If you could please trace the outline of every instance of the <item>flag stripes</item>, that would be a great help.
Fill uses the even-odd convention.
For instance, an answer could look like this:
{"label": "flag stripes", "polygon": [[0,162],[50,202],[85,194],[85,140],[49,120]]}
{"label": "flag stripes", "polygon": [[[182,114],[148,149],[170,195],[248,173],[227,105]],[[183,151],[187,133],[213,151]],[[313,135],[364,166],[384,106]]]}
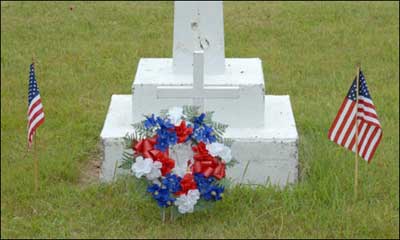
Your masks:
{"label": "flag stripes", "polygon": [[[332,141],[356,153],[360,156],[369,162],[371,160],[382,137],[382,132],[381,125],[378,119],[378,116],[367,87],[365,79],[360,70],[359,85],[360,87],[358,97],[358,105],[357,107],[356,94],[356,79],[354,81],[333,122],[328,132],[328,138]],[[358,140],[356,145],[356,130],[358,133]],[[357,125],[359,129],[355,129]]]}
{"label": "flag stripes", "polygon": [[31,146],[36,129],[42,124],[43,124],[45,119],[44,115],[43,106],[41,100],[38,86],[35,77],[34,68],[34,64],[31,64],[30,67],[29,88],[28,93],[28,109],[27,113],[28,117],[28,146]]}

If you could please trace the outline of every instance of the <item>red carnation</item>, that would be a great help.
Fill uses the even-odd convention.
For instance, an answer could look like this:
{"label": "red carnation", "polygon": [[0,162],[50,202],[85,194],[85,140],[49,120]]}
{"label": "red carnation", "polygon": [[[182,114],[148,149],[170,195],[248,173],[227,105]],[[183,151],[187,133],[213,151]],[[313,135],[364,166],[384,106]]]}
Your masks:
{"label": "red carnation", "polygon": [[183,120],[179,126],[175,126],[175,130],[178,137],[178,143],[183,143],[187,138],[193,132],[193,128],[187,128],[186,126],[186,122],[184,121]]}
{"label": "red carnation", "polygon": [[193,151],[198,153],[201,154],[208,154],[208,150],[206,148],[206,144],[205,146],[204,142],[199,142],[201,143],[197,144],[197,146],[192,147]]}
{"label": "red carnation", "polygon": [[194,179],[194,176],[190,173],[186,173],[188,174],[185,174],[180,183],[181,189],[180,191],[175,194],[179,195],[186,194],[189,190],[196,189],[197,189],[197,185]]}
{"label": "red carnation", "polygon": [[218,164],[216,168],[214,169],[213,176],[217,178],[219,180],[225,177],[225,164],[221,162],[218,162]]}
{"label": "red carnation", "polygon": [[153,157],[154,161],[158,161],[162,163],[162,167],[161,170],[162,176],[164,176],[172,171],[172,170],[175,166],[175,162],[173,159],[169,158],[167,153],[164,153],[160,151],[157,150],[155,150],[159,152]]}

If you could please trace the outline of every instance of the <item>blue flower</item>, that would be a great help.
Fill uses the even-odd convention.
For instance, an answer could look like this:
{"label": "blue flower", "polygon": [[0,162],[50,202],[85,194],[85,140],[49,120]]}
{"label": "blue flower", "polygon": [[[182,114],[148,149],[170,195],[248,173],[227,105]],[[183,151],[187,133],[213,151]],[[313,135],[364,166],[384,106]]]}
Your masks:
{"label": "blue flower", "polygon": [[163,207],[167,207],[171,206],[176,199],[170,196],[170,193],[167,187],[163,185],[162,186],[156,185],[158,184],[154,184],[150,186],[147,189],[148,192],[152,193],[153,198],[157,201],[158,206]]}
{"label": "blue flower", "polygon": [[168,132],[166,128],[160,128],[162,129],[158,129],[156,130],[158,137],[162,138],[166,138],[164,139],[168,138],[169,133]]}
{"label": "blue flower", "polygon": [[174,174],[169,174],[171,173],[167,174],[165,178],[162,180],[162,184],[167,187],[167,188],[170,192],[175,193],[179,191],[180,191],[181,187],[180,185],[181,177],[178,176]]}
{"label": "blue flower", "polygon": [[222,186],[214,185],[216,184],[216,180],[214,177],[210,177],[206,178],[203,174],[199,173],[196,173],[194,177],[195,180],[201,195],[204,199],[208,201],[211,200],[218,200],[222,199],[222,196],[224,191],[224,187]]}
{"label": "blue flower", "polygon": [[211,185],[215,180],[215,178],[214,177],[210,177],[206,178],[202,173],[196,173],[194,176],[195,181],[201,194],[202,194],[206,193],[211,186]]}
{"label": "blue flower", "polygon": [[169,146],[168,142],[168,138],[163,138],[165,137],[158,136],[156,140],[156,144],[154,145],[155,149],[159,150],[163,152],[167,152],[165,151],[167,150]]}
{"label": "blue flower", "polygon": [[216,137],[215,137],[213,129],[209,126],[205,124],[201,125],[203,126],[197,126],[195,125],[194,131],[192,136],[197,140],[195,141],[202,141],[206,143],[212,143],[216,141]]}
{"label": "blue flower", "polygon": [[202,114],[198,117],[195,117],[194,120],[195,126],[196,124],[198,125],[202,125],[205,117],[206,116],[205,113],[200,113]]}
{"label": "blue flower", "polygon": [[173,145],[177,143],[177,136],[176,132],[170,132],[168,135],[168,143],[169,145]]}
{"label": "blue flower", "polygon": [[157,130],[157,135],[158,135],[156,143],[155,148],[161,151],[165,152],[169,145],[173,145],[177,143],[177,137],[176,132],[172,131],[169,130],[165,128],[162,128]]}
{"label": "blue flower", "polygon": [[212,127],[210,127],[205,124],[204,125],[204,137],[205,137],[207,142],[210,143],[212,143],[216,141],[216,137],[214,136]]}
{"label": "blue flower", "polygon": [[161,192],[158,198],[157,199],[155,198],[159,207],[167,207],[172,206],[174,202],[176,199],[170,196],[169,190],[165,192]]}
{"label": "blue flower", "polygon": [[160,186],[156,184],[154,184],[152,185],[147,187],[147,192],[152,193],[152,194],[156,191],[160,190]]}
{"label": "blue flower", "polygon": [[224,189],[224,188],[225,187],[221,186],[210,185],[210,186],[205,192],[203,195],[204,199],[207,200],[221,200],[223,195]]}
{"label": "blue flower", "polygon": [[194,128],[193,135],[192,133],[193,137],[197,140],[195,141],[204,141],[206,140],[204,136],[204,132],[203,128],[197,127],[198,128]]}
{"label": "blue flower", "polygon": [[149,117],[150,116],[146,116],[145,115],[146,119],[144,123],[145,128],[149,129],[150,128],[154,127],[158,124],[157,123],[154,117],[154,114],[153,114]]}
{"label": "blue flower", "polygon": [[169,146],[169,145],[173,145],[177,143],[177,136],[175,131],[174,130],[174,125],[170,123],[170,119],[165,119],[165,120],[159,117],[158,116],[156,120],[155,120],[160,127],[160,128],[156,130],[158,136],[157,137],[157,141],[155,147],[157,149],[163,152],[165,152]]}
{"label": "blue flower", "polygon": [[171,124],[169,119],[165,119],[165,120],[160,117],[159,118],[158,116],[156,120],[161,129],[165,128],[168,129],[174,128],[174,126],[172,123]]}
{"label": "blue flower", "polygon": [[196,173],[194,176],[195,181],[201,194],[205,192],[214,181],[215,179],[212,177],[207,178],[201,173]]}

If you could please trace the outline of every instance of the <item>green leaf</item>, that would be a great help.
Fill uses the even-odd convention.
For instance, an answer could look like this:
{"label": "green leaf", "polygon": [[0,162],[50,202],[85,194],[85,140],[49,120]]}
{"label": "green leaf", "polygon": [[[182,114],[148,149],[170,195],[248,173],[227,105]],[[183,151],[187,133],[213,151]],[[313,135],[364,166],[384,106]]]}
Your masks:
{"label": "green leaf", "polygon": [[228,168],[232,167],[240,162],[235,159],[233,157],[229,163],[226,163],[226,167]]}
{"label": "green leaf", "polygon": [[188,105],[184,105],[183,108],[183,114],[186,115],[186,119],[192,122],[193,122],[195,117],[198,117],[199,113],[199,111],[200,107],[198,106]]}
{"label": "green leaf", "polygon": [[208,124],[212,124],[212,119],[214,112],[215,111],[208,111],[205,113],[206,115],[204,119],[204,123]]}
{"label": "green leaf", "polygon": [[131,169],[132,166],[134,161],[134,154],[130,153],[129,153],[125,151],[123,154],[122,160],[122,164],[118,167],[120,168],[125,169]]}

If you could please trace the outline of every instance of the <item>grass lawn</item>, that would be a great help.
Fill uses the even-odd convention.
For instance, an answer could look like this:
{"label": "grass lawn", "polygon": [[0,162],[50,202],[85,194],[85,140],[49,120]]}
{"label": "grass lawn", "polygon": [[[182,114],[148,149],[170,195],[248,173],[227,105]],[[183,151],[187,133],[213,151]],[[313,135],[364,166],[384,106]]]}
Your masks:
{"label": "grass lawn", "polygon": [[[217,203],[213,209],[190,214],[163,225],[160,220],[160,212],[155,203],[147,200],[131,179],[123,179],[112,185],[103,185],[88,177],[91,166],[99,157],[99,136],[112,94],[129,94],[138,61],[142,57],[172,57],[173,3],[169,2],[56,2],[2,2],[1,7],[1,238],[262,238],[399,238],[399,2],[224,2],[226,57],[258,57],[262,59],[268,94],[289,94],[300,137],[299,157],[301,170],[300,182],[291,189],[278,190],[270,187],[255,188],[237,187],[228,191],[224,200]],[[371,164],[360,160],[359,189],[359,200],[353,201],[354,154],[327,140],[327,132],[351,83],[357,62],[361,62],[383,129],[383,138]],[[46,113],[46,123],[39,128],[40,190],[36,195],[33,191],[33,157],[26,152],[26,120],[28,77],[32,53],[36,58],[36,72]]]}

